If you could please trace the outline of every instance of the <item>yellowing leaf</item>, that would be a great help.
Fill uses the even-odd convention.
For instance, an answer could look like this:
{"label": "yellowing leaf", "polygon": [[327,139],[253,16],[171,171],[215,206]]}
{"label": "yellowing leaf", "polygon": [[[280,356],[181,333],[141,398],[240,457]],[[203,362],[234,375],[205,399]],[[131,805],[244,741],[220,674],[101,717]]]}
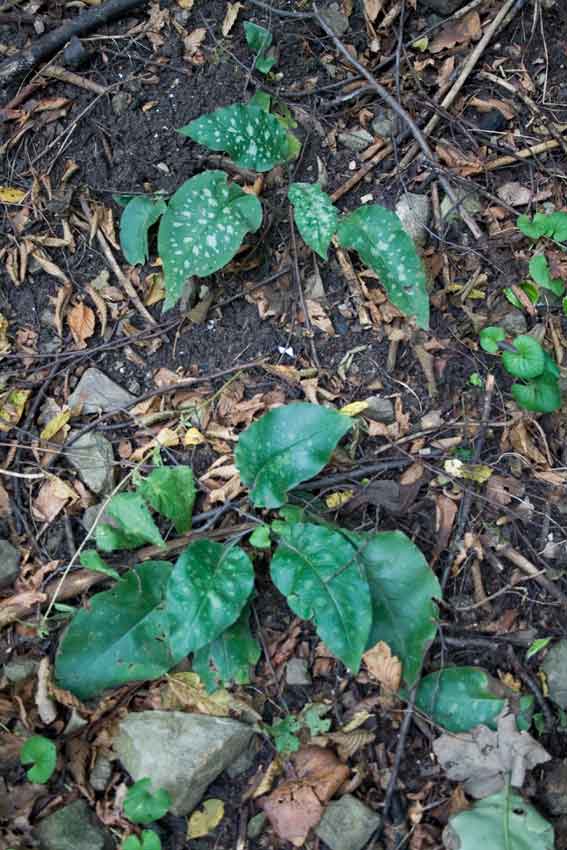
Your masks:
{"label": "yellowing leaf", "polygon": [[74,340],[78,348],[86,348],[86,340],[94,334],[95,324],[95,316],[93,310],[83,302],[79,302],[67,313],[67,320]]}
{"label": "yellowing leaf", "polygon": [[194,839],[203,837],[207,835],[215,829],[224,817],[224,805],[221,800],[212,798],[204,801],[200,810],[194,811],[189,820],[187,835],[188,839]]}
{"label": "yellowing leaf", "polygon": [[7,432],[20,421],[26,402],[30,395],[31,390],[20,390],[16,389],[0,396],[0,431]]}
{"label": "yellowing leaf", "polygon": [[222,26],[222,35],[226,37],[232,29],[235,23],[242,5],[242,4],[238,2],[234,3],[228,2],[227,9]]}
{"label": "yellowing leaf", "polygon": [[358,415],[368,408],[368,402],[364,401],[356,401],[348,404],[338,411],[342,414],[351,417],[357,416]]}
{"label": "yellowing leaf", "polygon": [[180,441],[179,436],[176,431],[170,428],[164,427],[158,432],[156,439],[156,443],[161,446],[170,447],[178,446]]}
{"label": "yellowing leaf", "polygon": [[168,710],[173,710],[181,708],[187,710],[193,710],[199,713],[215,716],[229,716],[230,710],[231,696],[226,690],[221,689],[209,694],[204,687],[198,674],[189,672],[174,673],[167,676],[166,689],[162,696],[163,707]]}
{"label": "yellowing leaf", "polygon": [[417,50],[424,53],[427,49],[429,44],[429,39],[426,37],[424,37],[419,39],[412,43],[412,47]]}
{"label": "yellowing leaf", "polygon": [[67,423],[71,416],[71,410],[68,408],[64,408],[50,420],[47,423],[39,435],[42,440],[51,440]]}
{"label": "yellowing leaf", "polygon": [[16,188],[3,185],[0,185],[0,202],[7,204],[21,204],[27,193],[27,192]]}
{"label": "yellowing leaf", "polygon": [[2,313],[0,313],[0,354],[8,353],[10,350],[10,344],[8,338],[7,339],[8,322]]}
{"label": "yellowing leaf", "polygon": [[482,484],[489,480],[493,473],[493,469],[485,465],[478,464],[474,465],[465,463],[457,459],[451,459],[444,462],[444,470],[450,475],[457,478],[474,481],[475,483]]}
{"label": "yellowing leaf", "polygon": [[187,11],[191,10],[194,4],[194,0],[177,0],[177,4],[183,9]]}
{"label": "yellowing leaf", "polygon": [[145,283],[148,288],[148,293],[144,302],[145,306],[152,306],[165,298],[165,287],[163,274],[159,272],[154,272],[147,276]]}
{"label": "yellowing leaf", "polygon": [[206,440],[202,433],[195,427],[190,427],[187,431],[184,436],[183,441],[184,446],[190,447],[199,445],[204,443]]}
{"label": "yellowing leaf", "polygon": [[325,502],[327,507],[332,510],[340,507],[351,499],[354,495],[354,491],[350,490],[345,491],[337,492],[330,494],[325,498]]}

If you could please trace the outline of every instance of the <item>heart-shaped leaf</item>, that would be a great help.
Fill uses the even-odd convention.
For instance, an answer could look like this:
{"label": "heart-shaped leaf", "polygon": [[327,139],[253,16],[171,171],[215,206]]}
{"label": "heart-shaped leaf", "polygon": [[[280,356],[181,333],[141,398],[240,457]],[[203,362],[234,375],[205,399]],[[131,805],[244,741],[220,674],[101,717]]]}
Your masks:
{"label": "heart-shaped leaf", "polygon": [[331,240],[337,229],[338,213],[327,194],[321,188],[319,184],[294,183],[289,186],[288,197],[294,207],[294,218],[303,240],[325,260],[327,259],[328,248]]}
{"label": "heart-shaped leaf", "polygon": [[398,216],[391,211],[378,205],[367,205],[359,208],[341,220],[338,229],[338,239],[343,247],[355,249],[366,264],[378,274],[391,302],[406,315],[415,315],[418,326],[427,329],[429,325],[429,299],[425,272],[421,259],[411,238],[406,232]]}
{"label": "heart-shaped leaf", "polygon": [[289,157],[289,146],[287,132],[275,116],[256,105],[237,103],[204,115],[184,126],[177,131],[214,151],[226,151],[233,161],[239,166],[261,172],[269,171],[277,164],[285,162]]}
{"label": "heart-shaped leaf", "polygon": [[143,264],[148,258],[148,232],[151,227],[167,209],[167,205],[163,199],[157,199],[147,196],[138,196],[129,200],[122,214],[120,224],[120,242],[122,251],[127,262],[132,265]]}
{"label": "heart-shaped leaf", "polygon": [[266,55],[268,49],[272,43],[272,35],[270,31],[263,27],[249,21],[244,22],[245,35],[248,46],[256,53],[255,67],[262,73],[267,74],[276,62],[276,57]]}
{"label": "heart-shaped leaf", "polygon": [[231,684],[248,684],[250,680],[250,667],[255,665],[259,660],[261,652],[258,641],[252,636],[249,623],[250,611],[248,605],[243,611],[237,621],[227,629],[215,640],[195,652],[192,664],[192,670],[197,673],[208,691],[212,692],[223,686]]}
{"label": "heart-shaped leaf", "polygon": [[561,391],[557,379],[546,375],[541,375],[525,384],[516,383],[512,385],[511,390],[512,395],[517,404],[522,408],[530,411],[544,413],[550,413],[561,408],[562,403],[561,396]]}
{"label": "heart-shaped leaf", "polygon": [[372,619],[370,596],[367,582],[357,560],[357,549],[341,534],[323,526],[307,523],[295,523],[281,529],[281,540],[271,562],[271,576],[276,586],[286,598],[291,609],[301,618],[313,620],[318,634],[332,652],[354,672],[358,671],[362,655],[366,647]]}
{"label": "heart-shaped leaf", "polygon": [[171,805],[171,796],[165,788],[158,788],[154,793],[151,789],[152,783],[151,778],[144,778],[137,781],[128,789],[124,799],[124,812],[127,818],[134,823],[149,823],[160,819],[166,814]]}
{"label": "heart-shaped leaf", "polygon": [[172,521],[178,534],[183,534],[191,528],[192,512],[196,494],[193,473],[191,468],[187,466],[177,466],[173,467],[159,467],[153,470],[150,475],[139,484],[138,492],[151,506],[155,510],[163,516]]}
{"label": "heart-shaped leaf", "polygon": [[228,184],[226,173],[210,169],[187,181],[175,192],[160,223],[158,238],[159,253],[164,266],[166,294],[164,309],[170,309],[181,298],[186,280],[193,275],[204,277],[222,268],[234,257],[247,233],[254,232],[260,227],[262,219],[262,207],[256,195],[246,193],[235,184]]}
{"label": "heart-shaped leaf", "polygon": [[527,236],[533,239],[538,239],[544,236],[553,236],[554,226],[550,216],[542,213],[536,213],[531,221],[528,215],[523,214],[519,216],[516,223],[519,230]]}
{"label": "heart-shaped leaf", "polygon": [[114,525],[102,523],[96,527],[95,537],[98,548],[105,552],[109,552],[125,549],[134,549],[145,543],[163,546],[164,541],[141,495],[137,493],[119,493],[111,499],[104,512],[113,519]]}
{"label": "heart-shaped leaf", "polygon": [[530,259],[529,267],[530,275],[538,285],[553,292],[556,296],[561,297],[565,290],[565,283],[560,279],[552,279],[547,258],[543,255],[536,255]]}
{"label": "heart-shaped leaf", "polygon": [[497,354],[499,350],[498,342],[499,343],[506,339],[506,333],[503,328],[495,326],[489,326],[482,329],[479,336],[480,345],[483,350],[491,354]]}
{"label": "heart-shaped leaf", "polygon": [[23,765],[34,765],[26,771],[27,779],[32,783],[45,784],[49,779],[55,770],[57,757],[57,752],[55,744],[50,740],[43,736],[36,735],[31,737],[25,741],[20,751],[20,760]]}
{"label": "heart-shaped leaf", "polygon": [[502,357],[503,364],[509,374],[515,377],[525,379],[530,379],[539,376],[543,372],[544,366],[544,352],[540,344],[535,338],[528,335],[520,335],[514,339],[513,345],[516,351],[504,351]]}
{"label": "heart-shaped leaf", "polygon": [[255,506],[273,508],[281,506],[286,500],[287,492],[301,482],[313,477],[325,466],[338,442],[352,428],[352,420],[348,417],[321,406],[305,403],[294,403],[270,411],[246,429],[240,436],[235,455],[238,468],[242,482],[250,488],[250,497]]}
{"label": "heart-shaped leaf", "polygon": [[182,657],[201,648],[215,640],[237,620],[254,586],[254,571],[251,561],[243,550],[235,546],[227,546],[207,540],[199,540],[191,544],[182,552],[173,569],[167,590],[167,608],[171,631],[170,641],[174,655]]}
{"label": "heart-shaped leaf", "polygon": [[122,845],[121,850],[161,850],[162,847],[160,839],[156,832],[152,830],[143,830],[141,834],[141,842],[136,835],[132,835],[128,836]]}
{"label": "heart-shaped leaf", "polygon": [[[438,724],[453,733],[469,732],[473,727],[482,724],[495,730],[497,726],[497,719],[503,708],[506,701],[514,697],[514,693],[480,667],[449,667],[426,676],[420,681],[415,704]],[[529,728],[534,697],[528,695],[520,698],[520,714],[517,719],[517,726],[522,732]]]}
{"label": "heart-shaped leaf", "polygon": [[136,567],[122,578],[111,590],[97,594],[90,601],[90,607],[79,611],[74,617],[63,637],[56,660],[55,671],[58,684],[82,699],[87,699],[107,688],[118,686],[131,681],[155,678],[165,673],[181,659],[173,656],[169,648],[169,623],[164,606],[166,584],[171,571],[171,564],[161,561],[150,561]]}
{"label": "heart-shaped leaf", "polygon": [[80,553],[80,561],[81,565],[93,571],[105,574],[112,578],[119,580],[120,578],[120,574],[106,563],[97,551],[93,549],[87,549]]}

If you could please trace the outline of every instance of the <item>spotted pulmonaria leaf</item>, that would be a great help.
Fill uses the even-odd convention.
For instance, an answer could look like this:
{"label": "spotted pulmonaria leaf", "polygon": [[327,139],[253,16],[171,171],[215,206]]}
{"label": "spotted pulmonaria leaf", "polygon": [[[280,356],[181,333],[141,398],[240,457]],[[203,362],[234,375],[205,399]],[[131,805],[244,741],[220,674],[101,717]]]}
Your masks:
{"label": "spotted pulmonaria leaf", "polygon": [[170,309],[180,299],[186,279],[192,276],[204,277],[224,267],[236,254],[246,233],[258,230],[262,220],[262,207],[256,195],[244,193],[236,184],[227,184],[227,174],[221,171],[212,170],[203,172],[187,181],[180,187],[170,200],[167,211],[161,219],[158,240],[159,253],[164,266],[166,295],[164,309]]}
{"label": "spotted pulmonaria leaf", "polygon": [[327,194],[321,188],[319,184],[293,183],[289,188],[288,197],[294,207],[296,224],[304,241],[319,254],[326,261],[329,244],[337,228],[338,213]]}
{"label": "spotted pulmonaria leaf", "polygon": [[338,231],[338,237],[342,247],[355,249],[366,264],[378,274],[391,302],[406,315],[415,315],[418,326],[427,329],[429,324],[429,300],[426,285],[426,276],[422,263],[412,239],[406,232],[396,214],[378,205],[368,205],[358,209],[341,220]]}
{"label": "spotted pulmonaria leaf", "polygon": [[263,172],[271,170],[276,164],[284,162],[290,157],[290,146],[287,132],[275,116],[256,105],[237,103],[204,115],[181,128],[177,131],[214,151],[226,151],[237,165]]}

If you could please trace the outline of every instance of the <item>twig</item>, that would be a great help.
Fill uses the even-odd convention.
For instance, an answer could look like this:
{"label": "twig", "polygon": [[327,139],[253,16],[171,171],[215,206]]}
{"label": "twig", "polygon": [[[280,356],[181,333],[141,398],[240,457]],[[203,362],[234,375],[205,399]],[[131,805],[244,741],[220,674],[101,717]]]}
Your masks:
{"label": "twig", "polygon": [[512,646],[508,646],[508,658],[515,673],[532,692],[541,709],[544,716],[545,726],[545,731],[550,732],[554,725],[554,721],[553,716],[538,684],[536,679],[523,666],[518,659]]}
{"label": "twig", "polygon": [[144,305],[130,280],[123,272],[117,262],[105,237],[99,228],[97,229],[96,236],[108,264],[119,281],[122,287],[140,314],[152,325],[158,325],[156,320]]}
{"label": "twig", "polygon": [[363,328],[371,327],[372,322],[365,304],[359,279],[347,254],[339,245],[335,236],[332,241],[336,251],[336,255],[343,275],[347,283],[352,301],[356,309],[358,321]]}
{"label": "twig", "polygon": [[385,820],[389,819],[391,805],[396,788],[399,773],[407,739],[415,707],[417,693],[421,677],[421,669],[418,676],[411,690],[403,720],[400,729],[395,753],[394,762],[392,767],[384,801],[383,815]]}
{"label": "twig", "polygon": [[534,564],[523,555],[515,550],[508,544],[502,544],[496,547],[496,552],[504,557],[516,566],[526,574],[532,577],[552,596],[557,600],[567,609],[567,597],[553,583],[543,576]]}
{"label": "twig", "polygon": [[22,479],[41,479],[46,477],[44,473],[20,473],[0,468],[0,475],[4,475],[4,476]]}
{"label": "twig", "polygon": [[261,0],[249,0],[250,4],[253,5],[279,17],[308,20],[314,17],[312,13],[296,12],[291,12],[277,9],[264,2]]}
{"label": "twig", "polygon": [[[313,6],[315,19],[323,30],[333,41],[337,49],[344,57],[368,82],[380,97],[405,123],[414,137],[417,144],[429,161],[435,166],[436,158],[423,133],[406,110],[375,78],[358,60],[353,57],[344,44],[336,35],[318,11],[315,2]],[[482,234],[477,224],[461,206],[445,176],[439,175],[438,178],[451,201],[459,210],[462,217],[476,240],[480,239]]]}
{"label": "twig", "polygon": [[527,159],[560,147],[560,143],[555,139],[551,139],[544,142],[539,143],[533,146],[525,148],[519,151],[512,156],[503,156],[495,160],[490,161],[482,167],[482,172],[490,172],[500,168],[518,164],[518,161]]}
{"label": "twig", "polygon": [[393,152],[393,147],[391,143],[381,143],[381,147],[373,157],[369,160],[353,175],[343,184],[331,194],[331,199],[334,203],[346,194],[363,180],[365,176],[371,172],[377,164],[387,158]]}
{"label": "twig", "polygon": [[303,319],[305,327],[305,335],[309,338],[313,361],[317,368],[320,369],[320,363],[314,340],[314,335],[308,308],[306,303],[299,269],[294,217],[293,209],[290,204],[289,211],[289,220],[292,248],[292,268],[303,314]]}
{"label": "twig", "polygon": [[90,91],[98,95],[103,95],[107,93],[106,88],[91,80],[83,77],[62,67],[55,65],[48,65],[39,72],[40,76],[47,77]]}

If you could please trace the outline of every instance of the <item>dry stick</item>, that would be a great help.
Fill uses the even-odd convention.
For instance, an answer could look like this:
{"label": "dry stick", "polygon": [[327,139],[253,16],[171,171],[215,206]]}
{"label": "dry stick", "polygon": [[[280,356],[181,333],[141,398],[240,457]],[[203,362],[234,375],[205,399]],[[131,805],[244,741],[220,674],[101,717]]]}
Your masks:
{"label": "dry stick", "polygon": [[100,230],[101,229],[97,229],[96,236],[108,264],[119,281],[122,287],[140,314],[152,325],[156,325],[157,322],[142,302],[132,283],[123,272],[116,260],[106,239]]}
{"label": "dry stick", "polygon": [[560,602],[563,606],[567,606],[567,597],[550,581],[546,578],[542,576],[536,566],[524,556],[511,547],[509,544],[502,544],[496,547],[496,552],[504,557],[520,569],[526,574],[534,578],[552,596]]}
{"label": "dry stick", "polygon": [[545,724],[545,731],[549,733],[554,726],[554,719],[552,713],[534,676],[531,675],[529,671],[525,669],[516,656],[513,646],[509,645],[507,651],[509,660],[513,669],[516,674],[532,692],[540,707],[544,716]]}
{"label": "dry stick", "polygon": [[[336,36],[331,28],[319,13],[316,4],[313,4],[314,16],[321,28],[333,41],[337,49],[344,57],[358,72],[362,74],[382,100],[404,121],[414,137],[418,146],[431,163],[435,166],[436,159],[423,133],[405,109],[375,78],[368,70],[351,55],[341,40]],[[481,238],[482,234],[478,226],[465,210],[460,209],[460,214],[476,240]],[[439,179],[447,195],[457,209],[461,206],[445,176],[439,175]]]}
{"label": "dry stick", "polygon": [[314,336],[309,313],[305,298],[299,269],[294,217],[293,209],[290,204],[289,211],[289,219],[292,247],[292,270],[299,296],[301,308],[304,316],[305,333],[309,340],[310,344],[313,361],[317,368],[321,368],[320,362],[314,340]]}
{"label": "dry stick", "polygon": [[29,48],[11,57],[0,64],[0,83],[6,83],[22,74],[29,72],[65,46],[72,37],[85,35],[116,17],[145,4],[148,0],[108,0],[104,5],[88,9],[80,13],[77,17],[39,39]]}
{"label": "dry stick", "polygon": [[40,77],[47,77],[61,81],[92,92],[98,95],[106,95],[107,89],[95,82],[81,76],[62,67],[55,65],[48,65],[39,72]]}
{"label": "dry stick", "polygon": [[560,147],[559,141],[552,139],[545,142],[539,143],[531,147],[525,148],[519,151],[513,156],[504,156],[489,162],[484,165],[482,171],[485,172],[490,172],[500,168],[518,164],[518,160],[524,160]]}

